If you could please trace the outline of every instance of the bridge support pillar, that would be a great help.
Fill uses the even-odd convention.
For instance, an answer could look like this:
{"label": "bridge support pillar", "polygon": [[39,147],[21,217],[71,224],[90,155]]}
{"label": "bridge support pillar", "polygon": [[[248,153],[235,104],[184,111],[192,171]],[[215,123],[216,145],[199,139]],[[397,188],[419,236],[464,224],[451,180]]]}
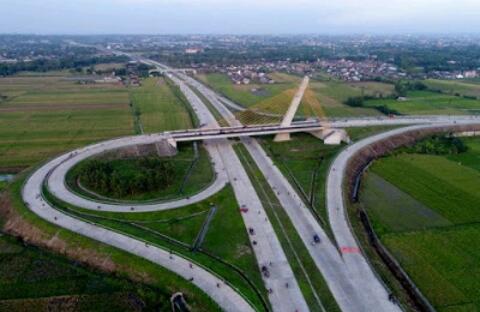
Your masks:
{"label": "bridge support pillar", "polygon": [[274,138],[274,142],[282,142],[289,141],[291,140],[290,133],[278,133]]}
{"label": "bridge support pillar", "polygon": [[174,139],[170,138],[155,142],[155,147],[157,155],[162,156],[173,156],[177,154],[177,143]]}
{"label": "bridge support pillar", "polygon": [[350,143],[351,141],[349,137],[347,132],[343,129],[338,129],[324,128],[324,129],[316,131],[310,132],[312,135],[322,140],[323,140],[326,145],[338,145],[342,142]]}

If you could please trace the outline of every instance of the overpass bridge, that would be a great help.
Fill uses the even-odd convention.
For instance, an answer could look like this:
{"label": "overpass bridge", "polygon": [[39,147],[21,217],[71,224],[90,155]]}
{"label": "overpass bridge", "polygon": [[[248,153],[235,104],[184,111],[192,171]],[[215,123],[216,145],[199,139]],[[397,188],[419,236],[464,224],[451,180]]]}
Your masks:
{"label": "overpass bridge", "polygon": [[372,126],[395,126],[421,124],[428,124],[452,122],[471,120],[479,120],[480,116],[406,116],[393,118],[385,117],[374,117],[321,120],[318,119],[294,122],[287,126],[280,124],[271,124],[247,126],[222,127],[218,128],[201,128],[164,132],[163,136],[171,145],[176,147],[176,142],[183,142],[227,138],[233,138],[249,136],[259,136],[285,134],[304,132],[309,133],[324,140],[326,144],[339,144],[338,140],[329,141],[328,138],[329,133],[334,133],[338,130],[346,128]]}

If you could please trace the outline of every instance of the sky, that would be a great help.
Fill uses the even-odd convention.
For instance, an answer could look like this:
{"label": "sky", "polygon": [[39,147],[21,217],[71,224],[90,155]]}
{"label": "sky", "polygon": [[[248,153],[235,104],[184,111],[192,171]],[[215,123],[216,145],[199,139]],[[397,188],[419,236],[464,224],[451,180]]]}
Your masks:
{"label": "sky", "polygon": [[360,33],[383,34],[416,33],[480,33],[480,0],[0,0],[0,33],[61,34],[301,34],[339,34]]}

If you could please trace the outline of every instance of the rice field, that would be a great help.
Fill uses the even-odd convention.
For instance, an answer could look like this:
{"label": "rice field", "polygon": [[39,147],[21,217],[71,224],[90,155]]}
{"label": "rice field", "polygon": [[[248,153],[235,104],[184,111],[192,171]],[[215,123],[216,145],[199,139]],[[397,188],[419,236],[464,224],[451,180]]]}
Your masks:
{"label": "rice field", "polygon": [[146,133],[150,133],[180,129],[188,129],[193,127],[192,119],[187,108],[188,103],[183,102],[183,98],[179,94],[175,92],[175,87],[171,85],[163,78],[149,78],[144,80],[141,87],[136,89],[132,89],[131,97],[133,106],[140,111],[140,121]]}
{"label": "rice field", "polygon": [[475,160],[479,157],[480,138],[470,138],[465,140],[470,149],[464,154],[445,156],[406,154],[390,156],[377,161],[373,164],[365,178],[360,200],[367,210],[376,231],[385,245],[395,257],[420,289],[438,311],[477,311],[480,307],[480,272],[479,268],[480,253],[477,247],[480,243],[480,196],[477,191],[480,180],[480,172]]}
{"label": "rice field", "polygon": [[129,91],[121,85],[105,84],[82,85],[59,77],[24,77],[0,78],[0,94],[7,96],[6,100],[0,102],[0,168],[21,168],[29,166],[67,150],[105,139],[124,135],[133,134],[133,121],[129,104]]}
{"label": "rice field", "polygon": [[428,91],[412,91],[407,94],[406,100],[403,101],[399,101],[395,99],[378,99],[366,101],[365,106],[369,107],[382,106],[387,106],[389,109],[397,111],[398,113],[406,115],[411,114],[422,114],[426,115],[441,114],[445,115],[450,114],[476,114],[480,113],[480,100],[471,99],[452,95]]}

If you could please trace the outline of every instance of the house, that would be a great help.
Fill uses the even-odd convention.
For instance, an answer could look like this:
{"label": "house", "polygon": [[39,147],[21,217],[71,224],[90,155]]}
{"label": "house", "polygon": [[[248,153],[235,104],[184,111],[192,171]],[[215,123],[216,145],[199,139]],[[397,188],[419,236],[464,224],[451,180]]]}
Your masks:
{"label": "house", "polygon": [[472,70],[468,71],[464,71],[463,76],[466,78],[475,78],[479,75],[478,74],[476,70]]}

